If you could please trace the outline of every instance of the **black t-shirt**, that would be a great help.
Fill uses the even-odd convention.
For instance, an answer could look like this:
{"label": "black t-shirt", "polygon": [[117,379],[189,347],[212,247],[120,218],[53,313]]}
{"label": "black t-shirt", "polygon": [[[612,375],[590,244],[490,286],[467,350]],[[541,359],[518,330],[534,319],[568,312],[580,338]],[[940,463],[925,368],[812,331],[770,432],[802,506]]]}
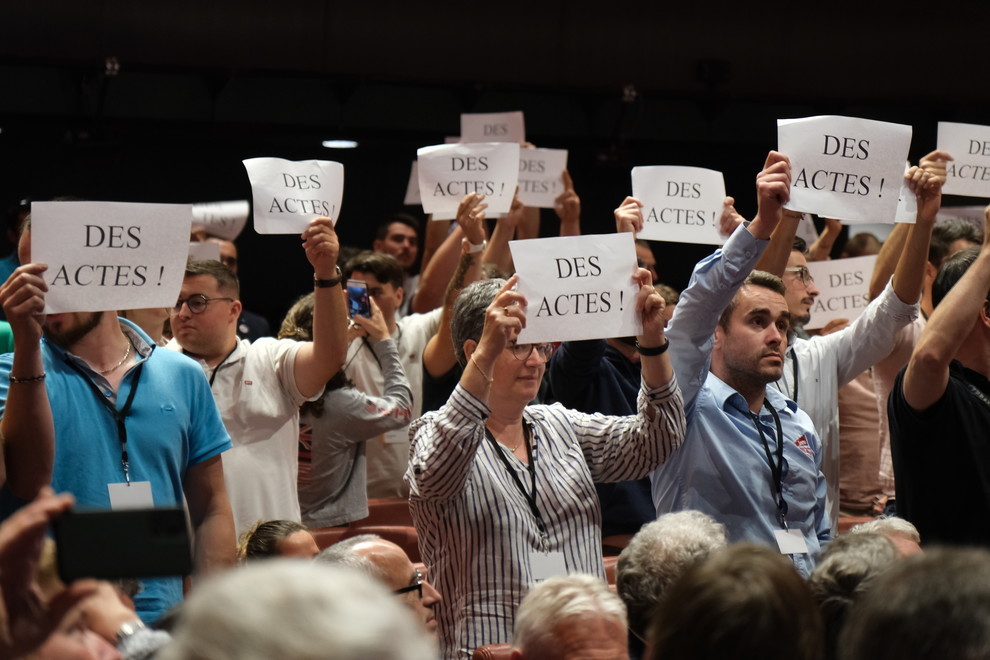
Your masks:
{"label": "black t-shirt", "polygon": [[[914,411],[904,399],[903,384],[905,369],[899,373],[888,400],[892,456],[894,465],[898,514],[916,525],[925,544],[990,545],[990,380],[954,361],[950,364],[950,375],[944,395],[926,411]],[[983,394],[979,397],[971,388]]]}

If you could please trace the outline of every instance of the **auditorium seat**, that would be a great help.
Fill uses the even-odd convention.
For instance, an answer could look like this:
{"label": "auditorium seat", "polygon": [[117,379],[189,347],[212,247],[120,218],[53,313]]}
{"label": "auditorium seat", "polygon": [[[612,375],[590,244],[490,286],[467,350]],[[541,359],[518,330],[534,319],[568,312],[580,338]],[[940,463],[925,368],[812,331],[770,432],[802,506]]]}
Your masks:
{"label": "auditorium seat", "polygon": [[407,498],[391,497],[389,498],[374,498],[368,500],[369,515],[365,518],[352,522],[351,526],[365,527],[369,526],[390,525],[413,526]]}
{"label": "auditorium seat", "polygon": [[318,548],[322,550],[342,539],[349,528],[345,526],[340,527],[311,528],[310,531],[313,536]]}

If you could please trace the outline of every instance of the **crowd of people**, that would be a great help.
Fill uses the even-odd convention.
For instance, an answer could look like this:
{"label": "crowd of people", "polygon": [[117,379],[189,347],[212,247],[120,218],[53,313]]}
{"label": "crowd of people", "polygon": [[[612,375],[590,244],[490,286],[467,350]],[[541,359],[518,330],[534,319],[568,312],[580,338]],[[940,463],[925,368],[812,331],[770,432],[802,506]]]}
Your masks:
{"label": "crowd of people", "polygon": [[[13,350],[0,357],[0,436],[3,448],[0,539],[0,658],[470,658],[480,648],[502,649],[512,658],[876,658],[990,657],[990,553],[990,506],[990,241],[967,222],[936,222],[949,155],[935,150],[904,175],[918,208],[914,223],[898,224],[887,240],[849,240],[844,255],[877,254],[867,307],[854,319],[806,329],[819,290],[807,262],[828,258],[842,224],[830,218],[811,247],[795,235],[803,215],[787,209],[793,175],[787,155],[771,151],[756,179],[757,213],[747,221],[727,197],[720,221],[725,243],[697,264],[684,291],[670,289],[648,243],[638,240],[628,263],[640,335],[559,343],[518,343],[529,310],[507,243],[534,237],[534,210],[515,200],[507,216],[491,222],[483,195],[467,194],[452,221],[431,221],[426,232],[407,214],[384,220],[370,249],[341,245],[331,218],[314,219],[301,236],[314,290],[294,303],[273,338],[265,321],[243,309],[234,244],[221,244],[221,261],[190,261],[173,309],[45,314],[46,265],[32,262],[30,215],[13,214],[19,245],[0,296]],[[74,508],[186,507],[195,571],[185,585],[181,576],[61,582],[48,526]],[[369,515],[369,498],[405,498],[418,536],[418,555],[372,533],[356,533],[321,549],[315,530],[352,525]],[[580,234],[580,199],[566,171],[556,209],[562,237]],[[615,210],[616,231],[638,233],[644,226],[642,202],[629,196]],[[610,589],[602,538],[627,534]],[[350,312],[346,284],[356,279],[367,288],[368,312]],[[847,531],[841,524],[851,516],[873,519]]]}

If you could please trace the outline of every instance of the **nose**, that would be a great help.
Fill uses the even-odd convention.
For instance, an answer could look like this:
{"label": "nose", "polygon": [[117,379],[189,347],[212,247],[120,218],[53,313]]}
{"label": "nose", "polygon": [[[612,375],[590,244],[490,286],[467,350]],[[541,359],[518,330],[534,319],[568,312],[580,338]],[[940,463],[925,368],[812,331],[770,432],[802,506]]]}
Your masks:
{"label": "nose", "polygon": [[433,607],[442,600],[442,598],[438,591],[434,588],[430,582],[424,580],[422,584],[422,602],[424,606]]}
{"label": "nose", "polygon": [[538,345],[536,344],[531,345],[531,346],[525,362],[529,366],[538,366],[544,364],[544,360],[538,349]]}
{"label": "nose", "polygon": [[805,286],[809,296],[816,297],[820,294],[820,290],[817,286],[814,280],[810,280]]}

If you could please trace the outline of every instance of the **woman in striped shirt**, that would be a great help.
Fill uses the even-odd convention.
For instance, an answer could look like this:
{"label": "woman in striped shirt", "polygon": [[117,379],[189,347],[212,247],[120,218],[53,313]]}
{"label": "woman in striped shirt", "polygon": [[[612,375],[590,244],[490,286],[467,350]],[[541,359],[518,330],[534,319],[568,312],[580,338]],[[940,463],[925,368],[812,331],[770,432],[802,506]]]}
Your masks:
{"label": "woman in striped shirt", "polygon": [[446,405],[412,423],[411,459],[406,478],[411,488],[410,505],[419,536],[423,557],[443,598],[437,614],[442,657],[469,658],[476,646],[510,641],[516,608],[531,585],[555,574],[582,572],[604,577],[601,547],[601,514],[593,483],[638,479],[662,463],[681,443],[685,426],[682,400],[666,351],[662,298],[653,289],[648,271],[638,268],[635,278],[641,287],[635,303],[645,326],[639,340],[643,378],[636,416],[618,417],[582,413],[555,406],[528,405],[535,397],[552,350],[552,344],[517,344],[515,338],[525,325],[526,299],[514,289],[517,279],[480,281],[463,290],[454,307],[452,330],[455,351],[465,372]]}

